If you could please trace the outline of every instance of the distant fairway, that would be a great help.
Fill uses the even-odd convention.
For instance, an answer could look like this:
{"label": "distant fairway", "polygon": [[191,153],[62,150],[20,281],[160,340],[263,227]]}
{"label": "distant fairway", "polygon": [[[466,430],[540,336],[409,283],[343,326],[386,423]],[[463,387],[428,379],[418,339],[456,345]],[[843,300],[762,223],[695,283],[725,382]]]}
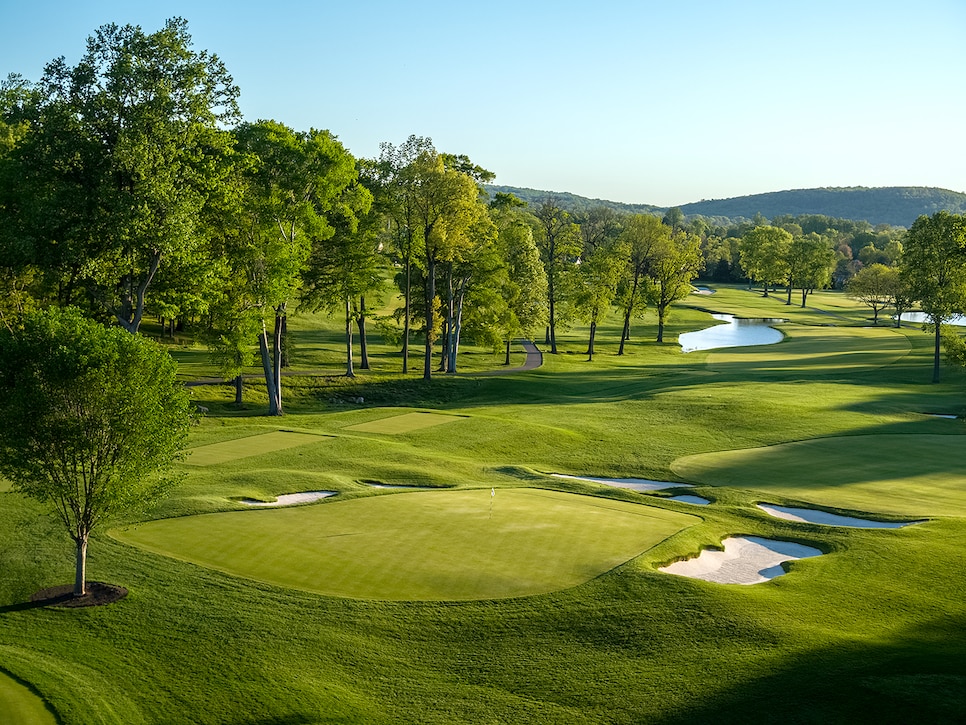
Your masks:
{"label": "distant fairway", "polygon": [[329,437],[289,431],[275,431],[188,449],[189,456],[186,461],[189,465],[200,466],[208,466],[221,464],[248,457],[260,455],[307,444],[321,442]]}
{"label": "distant fairway", "polygon": [[778,345],[722,349],[708,354],[707,366],[714,369],[740,368],[744,374],[792,374],[799,376],[811,373],[828,376],[830,369],[847,375],[858,369],[889,365],[910,352],[911,345],[905,336],[891,328],[851,328],[783,326],[781,330],[789,336]]}
{"label": "distant fairway", "polygon": [[46,707],[42,699],[35,694],[29,689],[0,671],[0,722],[12,725],[56,725],[57,721],[53,715]]}
{"label": "distant fairway", "polygon": [[672,463],[672,470],[687,481],[720,486],[730,486],[774,493],[804,501],[853,510],[915,516],[966,516],[966,447],[961,436],[943,435],[875,435],[816,439],[767,447],[709,453],[682,457]]}
{"label": "distant fairway", "polygon": [[413,412],[348,426],[344,429],[348,430],[393,435],[406,433],[461,420],[466,416],[459,416],[440,414],[428,412]]}
{"label": "distant fairway", "polygon": [[538,489],[500,489],[491,500],[490,489],[463,490],[401,493],[299,508],[212,514],[153,521],[111,532],[119,540],[159,553],[238,575],[278,585],[343,597],[391,600],[466,600],[528,596],[578,585],[632,558],[685,527],[700,522],[694,517],[644,505]]}

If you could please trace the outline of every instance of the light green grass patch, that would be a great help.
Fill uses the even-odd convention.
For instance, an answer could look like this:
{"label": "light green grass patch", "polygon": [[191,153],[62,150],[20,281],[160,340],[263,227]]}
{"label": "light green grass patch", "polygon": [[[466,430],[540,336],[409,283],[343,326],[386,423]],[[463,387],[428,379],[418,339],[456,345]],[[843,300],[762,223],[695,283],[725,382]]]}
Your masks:
{"label": "light green grass patch", "polygon": [[402,434],[461,420],[465,417],[427,412],[413,412],[344,427],[348,430],[393,435]]}
{"label": "light green grass patch", "polygon": [[8,492],[13,490],[12,484],[8,481],[4,479],[0,479],[0,493]]}
{"label": "light green grass patch", "polygon": [[708,354],[707,365],[714,370],[741,366],[742,372],[763,373],[829,374],[829,370],[849,372],[859,369],[889,365],[910,352],[911,346],[907,337],[890,328],[860,328],[806,327],[787,325],[779,327],[786,335],[786,339],[777,345],[722,349]]}
{"label": "light green grass patch", "polygon": [[237,575],[278,585],[342,597],[388,600],[466,600],[520,597],[559,590],[581,584],[631,559],[699,519],[695,517],[645,505],[538,489],[465,490],[399,493],[300,508],[212,514],[148,522],[111,532],[118,539],[159,553]]}
{"label": "light green grass patch", "polygon": [[0,671],[0,722],[15,725],[56,725],[57,721],[53,714],[49,711],[42,699],[25,686]]}
{"label": "light green grass patch", "polygon": [[311,443],[317,443],[330,437],[291,431],[275,431],[188,449],[189,456],[186,461],[190,466],[211,466],[286,449]]}
{"label": "light green grass patch", "polygon": [[816,504],[863,512],[918,516],[966,516],[966,451],[961,436],[896,434],[823,438],[759,448],[725,451],[687,456],[675,460],[670,467],[677,475],[691,482],[756,490]]}

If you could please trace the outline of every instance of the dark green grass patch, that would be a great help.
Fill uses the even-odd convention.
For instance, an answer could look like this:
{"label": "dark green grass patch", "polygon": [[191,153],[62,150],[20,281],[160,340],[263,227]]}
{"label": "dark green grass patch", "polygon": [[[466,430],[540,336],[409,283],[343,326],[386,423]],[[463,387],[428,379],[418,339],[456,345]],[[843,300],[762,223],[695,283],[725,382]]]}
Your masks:
{"label": "dark green grass patch", "polygon": [[632,558],[699,519],[683,514],[653,507],[537,489],[478,489],[394,494],[295,509],[214,514],[150,522],[113,532],[120,540],[170,556],[256,580],[335,596],[388,600],[464,600],[515,597],[555,591],[580,584]]}
{"label": "dark green grass patch", "polygon": [[714,452],[683,457],[672,462],[672,470],[685,480],[719,486],[731,486],[773,493],[793,499],[862,512],[920,516],[966,516],[966,447],[961,436],[941,435],[903,435],[899,434],[823,438],[759,448]]}
{"label": "dark green grass patch", "polygon": [[56,719],[46,706],[42,699],[35,694],[28,688],[0,671],[0,722],[16,725],[56,725]]}
{"label": "dark green grass patch", "polygon": [[442,415],[429,412],[414,412],[347,426],[346,430],[394,435],[401,434],[432,427],[461,420],[462,416]]}
{"label": "dark green grass patch", "polygon": [[216,443],[189,449],[186,463],[195,466],[212,466],[236,460],[278,451],[321,441],[326,439],[320,435],[280,430]]}

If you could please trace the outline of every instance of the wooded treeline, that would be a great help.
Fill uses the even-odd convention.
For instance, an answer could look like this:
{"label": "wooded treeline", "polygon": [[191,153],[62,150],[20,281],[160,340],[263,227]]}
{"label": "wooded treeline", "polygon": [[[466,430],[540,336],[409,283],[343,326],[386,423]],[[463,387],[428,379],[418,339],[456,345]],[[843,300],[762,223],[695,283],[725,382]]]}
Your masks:
{"label": "wooded treeline", "polygon": [[[237,107],[238,88],[217,56],[193,50],[186,22],[175,18],[154,34],[131,26],[103,25],[88,41],[87,50],[76,67],[56,58],[36,83],[11,74],[0,86],[0,316],[8,327],[28,308],[77,306],[90,317],[137,333],[148,314],[170,327],[191,324],[218,356],[224,375],[241,385],[240,370],[258,361],[263,369],[271,414],[283,413],[281,373],[286,364],[286,318],[293,307],[337,313],[345,319],[346,375],[367,366],[367,323],[375,321],[385,339],[399,340],[401,372],[408,372],[410,344],[422,344],[422,377],[458,371],[461,340],[508,349],[512,338],[542,336],[551,353],[558,353],[557,332],[577,322],[589,325],[587,355],[593,359],[597,326],[613,308],[623,319],[619,355],[624,353],[633,322],[649,307],[657,311],[659,343],[671,305],[688,294],[700,273],[710,280],[754,279],[801,293],[846,281],[864,267],[897,263],[905,230],[811,215],[716,226],[672,208],[665,215],[622,213],[601,205],[571,213],[553,196],[528,204],[510,194],[485,192],[495,175],[461,154],[439,152],[428,137],[411,136],[398,145],[383,143],[377,159],[355,158],[329,130],[295,130],[273,120],[243,121]],[[402,300],[394,314],[373,320],[373,309],[387,299]]]}

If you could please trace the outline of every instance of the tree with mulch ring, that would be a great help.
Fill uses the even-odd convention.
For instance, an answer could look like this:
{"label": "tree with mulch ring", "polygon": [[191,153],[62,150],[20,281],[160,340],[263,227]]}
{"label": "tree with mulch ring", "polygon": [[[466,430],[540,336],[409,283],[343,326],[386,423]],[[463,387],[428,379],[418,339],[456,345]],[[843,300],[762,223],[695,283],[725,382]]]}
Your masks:
{"label": "tree with mulch ring", "polygon": [[[192,415],[188,394],[176,380],[176,363],[153,341],[84,318],[77,309],[53,309],[25,316],[19,329],[0,331],[0,473],[11,481],[15,489],[52,507],[76,546],[75,582],[70,593],[79,605],[118,600],[119,588],[96,586],[89,596],[86,584],[86,555],[90,532],[101,522],[152,503],[165,493],[175,479],[165,474],[186,439]],[[42,592],[41,600],[68,593],[57,587],[57,592]]]}

